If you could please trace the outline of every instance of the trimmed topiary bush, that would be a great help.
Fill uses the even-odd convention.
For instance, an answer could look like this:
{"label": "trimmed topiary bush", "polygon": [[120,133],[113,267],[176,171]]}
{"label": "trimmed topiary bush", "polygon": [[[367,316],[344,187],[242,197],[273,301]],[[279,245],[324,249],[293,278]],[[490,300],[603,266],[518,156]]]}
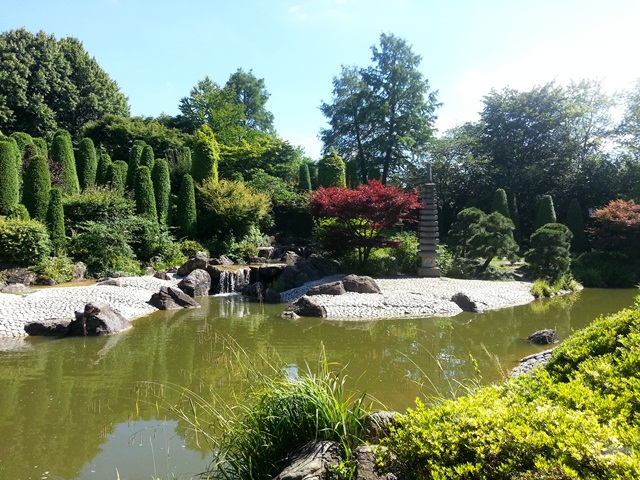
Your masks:
{"label": "trimmed topiary bush", "polygon": [[302,163],[299,168],[299,179],[298,183],[297,190],[301,192],[307,192],[311,191],[311,182],[308,164],[306,163]]}
{"label": "trimmed topiary bush", "polygon": [[18,204],[19,200],[19,178],[16,163],[17,148],[14,142],[4,141],[0,141],[0,215],[8,215],[12,208]]}
{"label": "trimmed topiary bush", "polygon": [[203,125],[194,133],[194,148],[192,162],[191,175],[195,183],[203,184],[206,181],[218,182],[218,164],[220,156],[220,150],[214,134],[210,127]]}
{"label": "trimmed topiary bush", "polygon": [[47,230],[44,224],[35,220],[12,219],[8,218],[4,219],[0,218],[0,259],[4,261],[26,266],[34,265],[40,262],[50,254],[51,250],[51,244]]}
{"label": "trimmed topiary bush", "polygon": [[534,228],[537,230],[547,224],[552,223],[556,223],[556,215],[552,197],[549,195],[544,195],[539,201],[538,203],[536,219]]}
{"label": "trimmed topiary bush", "polygon": [[162,224],[167,224],[167,221],[169,212],[170,190],[170,179],[168,163],[165,159],[156,159],[152,172],[152,179],[156,204],[156,208],[158,217],[158,221]]}
{"label": "trimmed topiary bush", "polygon": [[23,186],[23,198],[22,202],[29,212],[31,218],[43,222],[45,221],[48,208],[51,185],[51,180],[47,158],[39,156],[34,156],[30,161],[25,171]]}
{"label": "trimmed topiary bush", "polygon": [[80,223],[90,221],[102,222],[125,219],[131,216],[135,213],[135,205],[130,198],[123,196],[111,189],[102,187],[95,187],[79,194],[64,198],[64,210],[69,227],[72,229]]}
{"label": "trimmed topiary bush", "polygon": [[533,278],[540,278],[553,281],[558,279],[569,272],[571,264],[570,253],[569,251],[572,237],[571,231],[565,225],[557,223],[548,223],[534,232],[530,239],[530,244],[531,248],[525,254],[525,259],[529,265],[529,269]]}
{"label": "trimmed topiary bush", "polygon": [[139,166],[137,170],[134,185],[134,195],[137,214],[154,220],[157,222],[158,217],[156,207],[153,185],[149,168],[145,166]]}
{"label": "trimmed topiary bush", "polygon": [[177,211],[174,223],[178,228],[178,236],[194,239],[196,235],[196,217],[197,219],[195,196],[195,189],[193,179],[190,174],[185,174],[183,178],[177,201]]}
{"label": "trimmed topiary bush", "polygon": [[126,191],[132,191],[134,186],[135,177],[137,169],[141,164],[140,161],[141,161],[142,153],[146,144],[143,140],[135,140],[132,145],[130,152],[127,171],[126,182]]}
{"label": "trimmed topiary bush", "polygon": [[106,186],[107,182],[108,168],[112,161],[110,156],[106,153],[101,153],[98,158],[98,162],[96,174],[96,185],[102,186]]}
{"label": "trimmed topiary bush", "polygon": [[491,212],[497,212],[501,214],[507,218],[511,219],[508,203],[506,191],[501,188],[496,190],[494,195],[492,208]]}
{"label": "trimmed topiary bush", "polygon": [[345,170],[345,164],[335,149],[331,148],[329,154],[325,155],[318,163],[318,185],[326,188],[333,187],[346,187]]}
{"label": "trimmed topiary bush", "polygon": [[513,234],[515,241],[520,245],[522,237],[521,231],[519,210],[517,204],[517,197],[515,193],[509,193],[508,198],[510,217],[514,224],[514,230]]}
{"label": "trimmed topiary bush", "polygon": [[98,165],[98,160],[94,144],[92,138],[85,137],[80,141],[78,150],[77,151],[77,162],[76,160],[78,177],[81,189],[84,190],[94,186],[96,182],[97,169]]}
{"label": "trimmed topiary bush", "polygon": [[80,192],[80,186],[77,174],[72,142],[69,132],[65,130],[59,130],[55,135],[52,141],[51,152],[52,161],[60,168],[61,172],[59,183],[64,194],[72,195]]}
{"label": "trimmed topiary bush", "polygon": [[120,195],[124,195],[126,188],[126,180],[128,173],[128,166],[126,162],[119,160],[108,165],[107,170],[106,185]]}
{"label": "trimmed topiary bush", "polygon": [[577,253],[585,253],[588,249],[588,244],[582,210],[578,201],[575,197],[571,202],[568,209],[565,224],[573,234],[571,242],[571,251]]}
{"label": "trimmed topiary bush", "polygon": [[46,218],[46,223],[49,233],[53,250],[54,253],[58,254],[66,247],[66,241],[64,219],[64,210],[61,190],[54,186],[50,191],[50,196]]}
{"label": "trimmed topiary bush", "polygon": [[145,145],[142,152],[140,159],[140,166],[146,166],[152,172],[155,161],[155,158],[153,148],[149,145]]}

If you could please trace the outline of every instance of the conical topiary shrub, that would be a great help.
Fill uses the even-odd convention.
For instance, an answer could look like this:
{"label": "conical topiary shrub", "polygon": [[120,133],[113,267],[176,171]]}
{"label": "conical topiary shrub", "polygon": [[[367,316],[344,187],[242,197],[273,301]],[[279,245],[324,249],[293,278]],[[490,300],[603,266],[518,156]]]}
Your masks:
{"label": "conical topiary shrub", "polygon": [[51,178],[47,159],[41,156],[37,155],[30,159],[29,163],[25,171],[23,187],[23,197],[22,202],[28,210],[31,218],[39,221],[44,222],[47,214],[50,196],[51,182]]}
{"label": "conical topiary shrub", "polygon": [[177,201],[177,208],[175,221],[173,222],[178,228],[179,237],[195,238],[196,232],[196,214],[195,191],[194,182],[190,174],[185,174],[182,180],[181,186]]}
{"label": "conical topiary shrub", "polygon": [[153,185],[148,167],[144,166],[138,166],[134,182],[134,195],[136,206],[136,214],[147,217],[156,221],[158,220]]}
{"label": "conical topiary shrub", "polygon": [[318,184],[326,188],[331,187],[346,187],[345,170],[345,164],[335,149],[331,148],[329,154],[325,155],[318,163]]}
{"label": "conical topiary shrub", "polygon": [[18,169],[16,163],[16,147],[14,142],[4,141],[0,141],[0,215],[9,215],[12,210],[19,202],[19,186]]}
{"label": "conical topiary shrub", "polygon": [[70,195],[80,193],[80,186],[77,174],[72,142],[70,134],[65,130],[59,130],[55,135],[52,141],[51,150],[51,157],[53,162],[61,169],[61,173],[59,181],[63,193]]}
{"label": "conical topiary shrub", "polygon": [[565,224],[573,234],[571,242],[571,251],[575,253],[585,253],[588,249],[588,242],[585,230],[585,226],[581,207],[577,199],[575,197],[570,204],[567,212],[567,216]]}
{"label": "conical topiary shrub", "polygon": [[92,138],[85,137],[80,141],[77,153],[77,160],[76,160],[78,179],[82,190],[95,186],[96,181],[97,170],[98,164],[98,160],[94,144]]}
{"label": "conical topiary shrub", "polygon": [[548,223],[556,223],[556,215],[555,211],[552,197],[549,195],[544,195],[538,203],[537,214],[534,229],[537,230]]}
{"label": "conical topiary shrub", "polygon": [[152,179],[154,190],[158,220],[161,224],[166,224],[167,222],[169,210],[170,186],[170,179],[168,163],[165,159],[156,159],[152,172]]}

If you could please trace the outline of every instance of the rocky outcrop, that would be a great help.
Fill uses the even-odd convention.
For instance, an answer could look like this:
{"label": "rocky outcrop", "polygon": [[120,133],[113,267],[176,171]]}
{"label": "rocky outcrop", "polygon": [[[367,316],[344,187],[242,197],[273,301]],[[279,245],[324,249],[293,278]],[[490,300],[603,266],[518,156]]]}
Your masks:
{"label": "rocky outcrop", "polygon": [[159,292],[153,294],[149,302],[153,306],[161,310],[170,310],[186,308],[197,308],[201,306],[188,295],[177,287],[165,286],[160,288]]}
{"label": "rocky outcrop", "polygon": [[287,307],[286,312],[292,312],[301,317],[315,317],[326,318],[327,314],[325,307],[317,304],[312,298],[305,295],[301,297]]}
{"label": "rocky outcrop", "polygon": [[35,322],[25,325],[25,332],[29,335],[83,336],[98,336],[114,334],[127,330],[132,327],[131,322],[125,318],[117,311],[113,309],[107,304],[101,304],[87,303],[82,312],[75,312],[75,319],[70,322],[67,320],[50,320],[42,322]]}
{"label": "rocky outcrop", "polygon": [[180,276],[185,277],[195,270],[198,269],[206,270],[209,263],[209,259],[206,253],[202,252],[197,252],[194,257],[192,257],[179,267],[177,273]]}
{"label": "rocky outcrop", "polygon": [[332,467],[337,466],[345,456],[342,448],[338,443],[327,440],[319,440],[307,444],[297,451],[291,454],[288,466],[273,480],[327,480],[333,477]]}
{"label": "rocky outcrop", "polygon": [[349,275],[344,277],[342,281],[344,287],[347,292],[364,293],[381,293],[381,289],[372,277],[366,276]]}
{"label": "rocky outcrop", "polygon": [[196,269],[192,271],[178,283],[178,288],[179,288],[188,295],[192,297],[203,296],[207,296],[211,287],[211,278],[208,272],[203,269]]}
{"label": "rocky outcrop", "polygon": [[537,345],[548,345],[556,343],[559,341],[558,336],[555,330],[549,329],[544,329],[539,331],[535,332],[527,337],[527,340]]}
{"label": "rocky outcrop", "polygon": [[317,295],[342,295],[346,293],[345,287],[341,281],[334,282],[318,285],[312,288],[307,291],[306,295],[310,296]]}

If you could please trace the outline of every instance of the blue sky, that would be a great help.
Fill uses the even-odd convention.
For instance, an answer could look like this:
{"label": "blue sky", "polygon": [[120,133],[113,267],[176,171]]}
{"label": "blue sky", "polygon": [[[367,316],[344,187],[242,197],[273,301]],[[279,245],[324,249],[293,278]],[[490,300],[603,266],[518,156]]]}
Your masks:
{"label": "blue sky", "polygon": [[271,96],[267,106],[274,114],[277,132],[293,144],[303,146],[311,158],[318,158],[321,146],[316,134],[327,123],[319,110],[321,101],[331,101],[332,78],[339,74],[341,65],[369,66],[372,45],[377,44],[381,33],[391,33],[407,40],[422,57],[421,70],[443,105],[438,111],[439,131],[478,118],[484,94],[509,86],[523,91],[553,80],[563,83],[588,78],[601,80],[605,88],[612,92],[629,88],[640,76],[640,64],[637,60],[640,43],[640,2],[636,0],[349,0],[146,0],[0,0],[0,31],[23,27],[34,32],[42,30],[57,37],[76,36],[129,98],[132,115],[178,114],[178,103],[205,75],[222,85],[239,67],[264,79]]}

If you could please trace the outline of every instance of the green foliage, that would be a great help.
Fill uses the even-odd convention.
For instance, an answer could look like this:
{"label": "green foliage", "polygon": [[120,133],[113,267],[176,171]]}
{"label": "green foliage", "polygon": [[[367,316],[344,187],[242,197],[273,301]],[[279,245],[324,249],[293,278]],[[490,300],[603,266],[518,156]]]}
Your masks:
{"label": "green foliage", "polygon": [[126,183],[126,191],[132,191],[134,186],[137,169],[140,165],[140,161],[142,156],[142,153],[146,144],[140,140],[135,140],[132,145],[130,150],[129,157],[127,172]]}
{"label": "green foliage", "polygon": [[155,160],[153,148],[148,144],[143,147],[142,153],[140,159],[140,166],[146,166],[152,172]]}
{"label": "green foliage", "polygon": [[552,223],[556,223],[556,215],[555,211],[552,197],[549,195],[543,195],[539,201],[537,209],[536,220],[534,226],[534,230],[537,230],[547,224]]}
{"label": "green foliage", "polygon": [[28,146],[34,146],[34,139],[28,133],[22,132],[12,132],[11,136],[15,141],[19,149],[20,159],[24,158]]}
{"label": "green foliage", "polygon": [[152,172],[152,179],[156,204],[156,208],[158,216],[158,221],[163,224],[167,224],[169,211],[170,191],[170,177],[168,164],[165,159],[156,159]]}
{"label": "green foliage", "polygon": [[4,52],[0,60],[0,71],[13,73],[0,81],[0,96],[3,104],[0,115],[0,123],[7,132],[26,132],[34,136],[48,136],[60,127],[66,129],[76,135],[80,127],[88,121],[98,119],[109,113],[128,115],[129,110],[126,97],[119,91],[119,87],[101,68],[95,59],[85,51],[80,41],[71,37],[58,40],[42,31],[34,34],[22,28],[0,33],[0,51]]}
{"label": "green foliage", "polygon": [[501,214],[505,217],[511,219],[508,202],[507,199],[507,195],[504,189],[499,188],[495,191],[492,208],[491,212],[497,212]]}
{"label": "green foliage", "polygon": [[28,220],[5,218],[0,217],[0,259],[7,262],[28,266],[37,264],[49,255],[51,248],[51,244],[47,230],[43,223],[33,220]]}
{"label": "green foliage", "polygon": [[131,199],[124,197],[112,189],[100,187],[95,187],[81,193],[69,197],[65,197],[64,202],[64,211],[68,224],[71,229],[75,228],[80,223],[89,221],[104,222],[111,220],[119,219],[123,220],[133,215],[135,210],[135,206]]}
{"label": "green foliage", "polygon": [[299,172],[298,183],[297,189],[301,192],[307,192],[311,191],[311,182],[308,164],[306,163],[302,163],[299,168]]}
{"label": "green foliage", "polygon": [[521,231],[520,222],[520,218],[518,206],[517,197],[515,193],[510,192],[508,196],[509,210],[511,215],[509,216],[514,223],[515,228],[513,233],[514,239],[520,245],[522,236]]}
{"label": "green foliage", "polygon": [[533,283],[531,289],[531,293],[535,298],[546,297],[550,297],[561,291],[575,291],[578,287],[579,284],[575,281],[571,275],[565,274],[558,278],[551,285],[546,279],[536,279]]}
{"label": "green foliage", "polygon": [[465,258],[469,256],[471,251],[471,247],[470,240],[480,231],[480,222],[486,216],[479,208],[471,207],[463,210],[458,213],[457,218],[448,234],[447,240],[449,250],[454,257],[459,258]]}
{"label": "green foliage", "polygon": [[440,269],[441,273],[444,277],[453,277],[450,274],[450,269],[454,260],[454,256],[448,246],[444,244],[439,244],[437,247],[437,255],[435,260],[436,266]]}
{"label": "green foliage", "polygon": [[345,170],[345,164],[335,149],[331,149],[329,153],[322,158],[318,163],[318,185],[326,188],[333,187],[346,187]]}
{"label": "green foliage", "polygon": [[96,276],[106,276],[118,272],[122,272],[130,274],[139,274],[141,265],[136,260],[134,251],[129,244],[131,240],[131,233],[127,223],[120,221],[109,221],[97,222],[89,221],[79,224],[69,243],[69,252],[75,259],[85,263],[90,274]]}
{"label": "green foliage", "polygon": [[40,137],[34,137],[33,140],[37,150],[36,154],[44,157],[45,158],[49,158],[48,146],[46,141],[44,138]]}
{"label": "green foliage", "polygon": [[54,164],[61,169],[61,175],[58,186],[60,186],[64,194],[71,195],[76,194],[80,192],[80,186],[77,174],[73,148],[71,137],[69,133],[65,130],[59,130],[55,135],[52,141],[51,152],[51,157]]}
{"label": "green foliage", "polygon": [[34,267],[33,270],[41,276],[50,278],[57,284],[68,282],[74,278],[75,272],[75,268],[73,260],[66,256],[56,256],[54,257],[47,257]]}
{"label": "green foliage", "polygon": [[175,193],[179,191],[182,179],[183,176],[191,171],[192,165],[191,150],[185,146],[178,149],[170,149],[165,152],[165,156],[168,162],[171,181],[171,191]]}
{"label": "green foliage", "polygon": [[29,212],[31,218],[44,222],[46,218],[49,202],[51,183],[51,179],[47,159],[40,156],[34,156],[30,161],[25,171],[23,185],[23,197],[22,202]]}
{"label": "green foliage", "polygon": [[413,275],[417,272],[417,268],[420,264],[419,251],[419,243],[418,236],[413,232],[404,232],[391,237],[391,240],[399,242],[397,246],[393,250],[393,254],[395,257],[400,271],[406,274]]}
{"label": "green foliage", "polygon": [[106,186],[108,183],[108,169],[112,162],[111,157],[106,153],[101,153],[98,158],[97,168],[96,173],[96,185],[101,186]]}
{"label": "green foliage", "polygon": [[18,204],[19,200],[19,185],[18,170],[16,164],[17,149],[14,143],[2,140],[0,143],[0,215],[7,215],[12,207]]}
{"label": "green foliage", "polygon": [[572,267],[572,272],[579,282],[586,287],[599,288],[632,288],[640,283],[640,262],[636,256],[630,257],[619,252],[592,252],[588,253],[584,253],[574,260]]}
{"label": "green foliage", "polygon": [[197,252],[204,252],[209,256],[209,251],[205,247],[195,240],[185,239],[179,242],[179,246],[182,253],[188,258],[194,257]]}
{"label": "green foliage", "polygon": [[271,202],[268,195],[242,183],[224,180],[217,182],[212,178],[196,188],[196,201],[198,213],[198,234],[200,238],[210,238],[214,237],[223,240],[232,238],[240,239],[249,233],[252,226],[258,226],[267,215],[271,207]]}
{"label": "green foliage", "polygon": [[570,248],[572,235],[569,229],[565,225],[556,223],[548,223],[534,232],[530,239],[530,244],[531,248],[525,253],[525,259],[528,264],[529,270],[534,279],[541,278],[547,280],[555,281],[569,272],[571,263],[569,250]]}
{"label": "green foliage", "polygon": [[28,210],[23,204],[19,203],[11,208],[6,218],[25,220],[30,220],[31,218]]}
{"label": "green foliage", "polygon": [[50,195],[46,219],[46,223],[50,237],[54,254],[59,255],[66,245],[66,241],[64,219],[64,211],[62,193],[60,189],[56,187],[50,189]]}
{"label": "green foliage", "polygon": [[125,161],[119,160],[112,163],[107,166],[106,186],[118,193],[121,197],[124,195],[126,187],[126,181],[128,174],[128,165]]}
{"label": "green foliage", "polygon": [[84,137],[80,142],[77,154],[77,162],[76,160],[78,179],[82,190],[93,187],[96,183],[98,160],[94,144],[91,138]]}
{"label": "green foliage", "polygon": [[585,229],[584,221],[581,207],[577,199],[575,197],[571,202],[568,209],[565,224],[569,229],[573,236],[571,242],[571,251],[575,253],[582,253],[588,251],[588,244]]}
{"label": "green foliage", "polygon": [[156,220],[145,216],[134,216],[127,219],[123,224],[124,228],[129,232],[130,237],[128,243],[133,250],[136,257],[140,261],[152,263],[164,258],[165,260],[178,254],[173,245],[174,240],[166,226],[158,224]]}
{"label": "green foliage", "polygon": [[258,256],[259,251],[259,247],[270,246],[269,237],[261,233],[259,229],[255,226],[251,226],[247,234],[239,241],[232,238],[224,244],[221,251],[232,259],[248,261]]}
{"label": "green foliage", "polygon": [[358,165],[356,160],[352,159],[345,163],[345,172],[346,186],[351,189],[354,189],[360,184],[358,172]]}
{"label": "green foliage", "polygon": [[151,178],[151,174],[148,167],[144,166],[138,166],[134,182],[134,195],[136,207],[136,212],[138,215],[146,217],[156,222],[158,221],[158,217],[154,192],[154,187]]}
{"label": "green foliage", "polygon": [[185,174],[182,179],[180,191],[178,196],[176,217],[174,222],[178,229],[178,235],[181,237],[186,237],[190,239],[194,239],[196,235],[197,219],[197,214],[194,183],[190,174]]}
{"label": "green foliage", "polygon": [[203,125],[195,132],[193,142],[193,153],[191,174],[195,183],[201,184],[208,181],[218,182],[218,164],[220,157],[220,150],[213,132],[207,125]]}
{"label": "green foliage", "polygon": [[304,162],[308,165],[311,183],[312,190],[313,190],[317,189],[319,185],[318,182],[318,172],[317,163],[310,163]]}

